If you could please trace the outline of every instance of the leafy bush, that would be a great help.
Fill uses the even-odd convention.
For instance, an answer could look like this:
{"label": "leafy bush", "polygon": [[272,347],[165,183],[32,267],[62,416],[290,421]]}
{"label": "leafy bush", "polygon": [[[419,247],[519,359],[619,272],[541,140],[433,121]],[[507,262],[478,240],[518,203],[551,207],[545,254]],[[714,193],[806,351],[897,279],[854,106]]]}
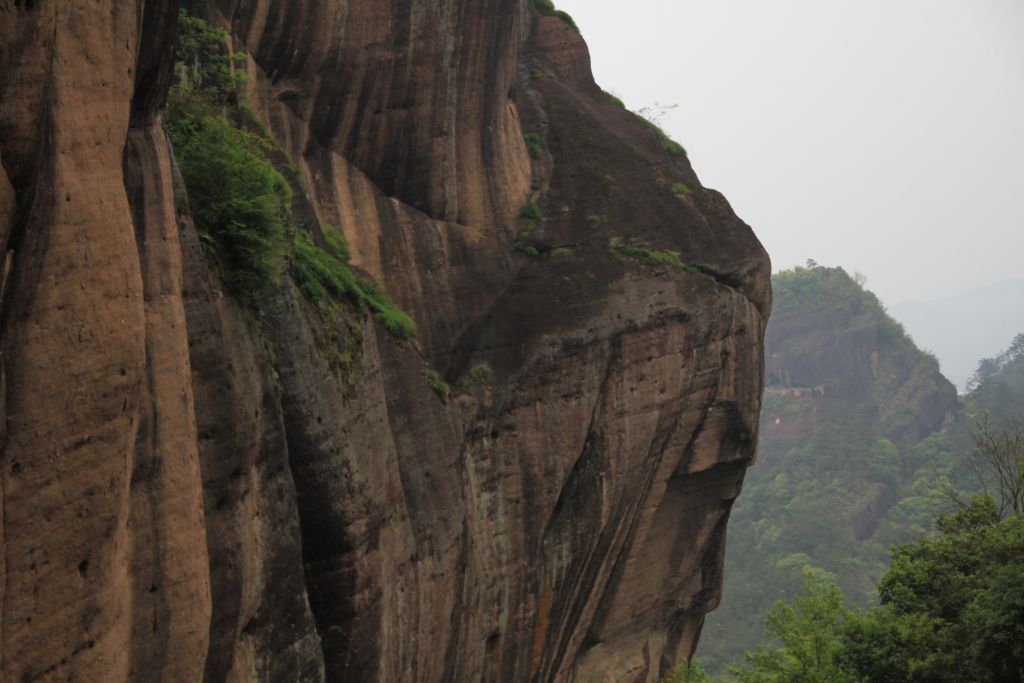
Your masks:
{"label": "leafy bush", "polygon": [[534,0],[534,6],[543,14],[550,14],[554,12],[555,8],[553,0]]}
{"label": "leafy bush", "polygon": [[245,74],[234,69],[234,65],[245,60],[244,53],[229,53],[226,47],[228,34],[225,30],[212,27],[201,19],[190,16],[186,10],[180,9],[178,17],[178,34],[175,49],[175,61],[176,86],[179,96],[183,91],[201,93],[203,98],[222,106],[235,98],[237,90],[247,79]]}
{"label": "leafy bush", "polygon": [[191,211],[204,247],[210,248],[224,269],[223,279],[228,289],[243,302],[255,304],[260,289],[279,280],[286,250],[285,234],[292,222],[290,211],[292,192],[289,184],[267,157],[273,146],[263,135],[242,129],[224,116],[225,107],[237,99],[236,90],[244,80],[244,74],[236,73],[231,65],[242,57],[227,51],[225,44],[227,34],[182,11],[179,15],[179,34],[176,49],[176,81],[169,94],[165,127],[173,146],[175,157],[188,191]]}
{"label": "leafy bush", "polygon": [[438,395],[443,399],[447,398],[450,393],[450,387],[440,376],[435,370],[427,370],[424,374],[427,381]]}
{"label": "leafy bush", "polygon": [[526,220],[535,221],[542,219],[542,212],[540,207],[537,203],[529,202],[522,207],[519,212],[519,217]]}
{"label": "leafy bush", "polygon": [[527,133],[523,135],[530,157],[534,159],[541,159],[543,156],[543,150],[541,146],[541,138],[539,134],[535,133]]}
{"label": "leafy bush", "polygon": [[683,183],[679,182],[672,185],[671,189],[673,193],[678,194],[685,194],[690,191],[687,185]]}
{"label": "leafy bush", "polygon": [[291,189],[285,179],[263,155],[263,142],[256,136],[240,129],[224,118],[211,114],[202,103],[180,102],[171,106],[166,127],[174,148],[175,156],[188,190],[191,211],[204,242],[211,245],[225,269],[224,280],[229,289],[243,300],[252,301],[259,289],[278,280],[283,265],[285,232],[290,222]]}
{"label": "leafy bush", "polygon": [[[306,231],[296,230],[293,242],[295,257],[293,275],[300,292],[319,309],[324,310],[330,297],[346,297],[355,304],[365,304],[386,330],[396,338],[407,339],[414,337],[416,333],[415,325],[411,318],[394,304],[386,294],[375,284],[354,274],[347,263],[347,249],[339,249],[332,243],[333,255],[319,248]],[[339,238],[326,237],[329,243]]]}

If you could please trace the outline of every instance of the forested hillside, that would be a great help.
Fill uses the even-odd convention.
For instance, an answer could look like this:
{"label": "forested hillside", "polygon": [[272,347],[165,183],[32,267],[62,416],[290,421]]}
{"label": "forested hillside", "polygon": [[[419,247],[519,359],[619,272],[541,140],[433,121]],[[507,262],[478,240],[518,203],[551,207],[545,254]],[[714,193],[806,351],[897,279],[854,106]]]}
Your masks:
{"label": "forested hillside", "polygon": [[802,568],[808,566],[832,573],[851,604],[866,605],[876,596],[876,584],[888,567],[890,544],[910,540],[928,528],[936,513],[935,479],[944,475],[960,481],[967,476],[957,455],[967,449],[968,433],[958,425],[956,390],[940,373],[935,358],[917,348],[900,325],[887,315],[877,299],[840,268],[815,267],[783,272],[773,277],[775,306],[766,337],[767,374],[758,458],[735,505],[729,529],[724,593],[721,605],[707,620],[698,654],[713,671],[726,662],[736,662],[761,639],[764,616],[781,593],[793,594],[801,588]]}
{"label": "forested hillside", "polygon": [[837,584],[837,575],[809,564],[800,569],[801,589],[777,600],[764,615],[764,633],[740,667],[710,660],[711,676],[698,664],[677,674],[688,683],[731,681],[738,683],[817,681],[832,683],[866,683],[918,681],[930,683],[1020,683],[1024,676],[1024,334],[1019,334],[1005,352],[980,363],[953,423],[910,451],[916,463],[930,456],[936,462],[930,476],[918,476],[889,521],[891,534],[916,532],[921,513],[928,508],[942,510],[914,540],[889,547],[890,567],[878,583],[878,596],[865,609],[849,606],[858,596],[846,594]]}

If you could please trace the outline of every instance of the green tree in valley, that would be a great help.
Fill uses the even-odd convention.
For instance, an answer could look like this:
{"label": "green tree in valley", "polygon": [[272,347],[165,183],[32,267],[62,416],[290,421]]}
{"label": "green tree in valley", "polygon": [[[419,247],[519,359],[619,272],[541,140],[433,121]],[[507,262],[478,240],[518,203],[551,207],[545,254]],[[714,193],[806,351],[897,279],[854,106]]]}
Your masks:
{"label": "green tree in valley", "polygon": [[937,520],[939,535],[893,549],[893,565],[880,584],[880,607],[849,616],[844,633],[842,661],[847,668],[868,681],[973,681],[1016,682],[1024,680],[1024,516],[1014,515],[1001,519],[994,499],[979,495],[965,508]]}
{"label": "green tree in valley", "polygon": [[946,683],[1018,683],[1024,679],[1024,515],[1015,514],[1002,518],[992,497],[979,495],[957,512],[937,518],[937,534],[892,549],[893,565],[879,585],[880,605],[866,610],[848,610],[843,607],[843,594],[828,575],[818,570],[804,569],[804,593],[788,601],[782,598],[771,610],[766,620],[766,635],[774,644],[747,654],[747,666],[730,670],[740,683],[827,682],[900,683],[911,681]]}
{"label": "green tree in valley", "polygon": [[789,601],[781,598],[771,609],[766,620],[766,635],[780,644],[775,647],[762,645],[753,653],[747,653],[748,667],[731,669],[737,680],[743,683],[844,683],[858,680],[840,667],[838,660],[846,611],[843,606],[843,593],[836,585],[832,576],[823,571],[805,567],[803,573],[804,593]]}

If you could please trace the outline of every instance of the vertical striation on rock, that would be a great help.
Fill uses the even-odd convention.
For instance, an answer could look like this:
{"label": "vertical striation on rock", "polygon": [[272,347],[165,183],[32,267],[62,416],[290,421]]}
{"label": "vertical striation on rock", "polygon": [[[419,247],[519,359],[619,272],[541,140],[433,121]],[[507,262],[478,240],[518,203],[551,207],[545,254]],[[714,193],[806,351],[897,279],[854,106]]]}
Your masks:
{"label": "vertical striation on rock", "polygon": [[[756,441],[762,382],[762,340],[770,305],[768,256],[719,193],[703,188],[685,157],[673,157],[638,118],[609,101],[592,80],[585,43],[572,28],[520,1],[314,0],[189,3],[229,30],[233,48],[247,55],[247,100],[290,158],[298,230],[336,224],[352,244],[353,264],[377,279],[418,323],[415,342],[396,341],[364,309],[316,313],[285,274],[253,312],[224,292],[217,269],[203,254],[160,115],[171,80],[175,2],[0,2],[0,251],[11,265],[0,303],[2,490],[0,671],[10,680],[655,681],[692,653],[705,615],[719,599],[726,522]],[[430,366],[460,390],[440,398],[423,376]],[[541,217],[526,224],[517,216],[525,203],[536,202]],[[677,265],[642,257],[672,251]],[[542,151],[532,159],[524,135]]]}

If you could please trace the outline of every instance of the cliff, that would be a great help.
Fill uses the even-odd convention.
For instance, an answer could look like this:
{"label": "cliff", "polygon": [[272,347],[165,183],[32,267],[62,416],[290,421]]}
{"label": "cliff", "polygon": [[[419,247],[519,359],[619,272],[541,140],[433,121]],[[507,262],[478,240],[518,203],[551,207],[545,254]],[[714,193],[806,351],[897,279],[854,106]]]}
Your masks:
{"label": "cliff", "polygon": [[766,336],[766,384],[756,465],[749,473],[730,525],[725,595],[721,609],[711,617],[699,653],[714,670],[725,662],[742,663],[742,654],[760,642],[764,617],[782,591],[793,595],[801,591],[801,566],[810,565],[832,572],[850,601],[864,605],[874,596],[876,584],[888,567],[888,546],[925,532],[937,512],[931,495],[937,474],[962,468],[966,433],[954,428],[958,413],[956,388],[941,375],[936,358],[918,349],[873,295],[840,268],[815,268],[782,272],[772,277],[775,306]]}
{"label": "cliff", "polygon": [[[199,198],[165,132],[165,107],[174,72],[177,3],[67,0],[61,3],[0,1],[0,354],[0,445],[2,449],[0,667],[4,680],[655,681],[693,652],[705,615],[720,598],[725,523],[757,440],[764,327],[770,304],[767,254],[720,194],[701,186],[686,158],[594,85],[585,43],[569,25],[521,0],[430,1],[314,0],[190,3],[189,10],[226,29],[247,73],[243,109],[288,186],[291,246],[277,275],[243,297],[203,226]],[[354,290],[371,298],[316,306],[298,282],[303,246],[325,248],[333,225],[348,239]],[[415,321],[415,338],[388,333],[378,287]]]}

